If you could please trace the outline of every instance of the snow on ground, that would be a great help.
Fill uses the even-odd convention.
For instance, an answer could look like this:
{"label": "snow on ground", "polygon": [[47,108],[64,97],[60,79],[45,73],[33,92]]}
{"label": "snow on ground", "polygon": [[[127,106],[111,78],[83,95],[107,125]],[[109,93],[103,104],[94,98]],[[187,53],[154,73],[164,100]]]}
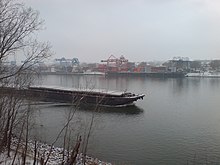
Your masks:
{"label": "snow on ground", "polygon": [[[40,160],[42,157],[45,161],[47,157],[51,149],[52,149],[52,151],[48,160],[48,165],[58,165],[62,163],[63,149],[64,148],[62,148],[51,146],[47,144],[37,142],[38,151],[37,156],[37,164],[40,165]],[[3,165],[11,165],[13,160],[17,144],[18,140],[14,138],[13,137],[12,146],[12,150],[10,154],[10,157],[7,156],[7,152],[1,153],[0,156],[0,164]],[[26,164],[29,165],[33,164],[34,160],[34,143],[31,141],[29,141],[28,144],[28,151]],[[88,156],[86,156],[86,165],[112,165],[111,163],[107,163],[99,160],[97,158],[93,158]],[[83,154],[78,154],[76,160],[76,165],[83,165]],[[15,164],[19,164],[22,162],[21,149],[20,149],[17,155],[15,160]],[[66,163],[67,157],[67,152],[65,149],[65,156],[64,160]],[[23,146],[25,145],[23,144],[22,144]]]}

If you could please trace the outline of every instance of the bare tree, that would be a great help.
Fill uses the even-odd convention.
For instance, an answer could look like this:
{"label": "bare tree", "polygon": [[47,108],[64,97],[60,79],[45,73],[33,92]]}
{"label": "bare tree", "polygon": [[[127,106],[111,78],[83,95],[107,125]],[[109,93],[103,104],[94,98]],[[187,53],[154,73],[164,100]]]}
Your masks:
{"label": "bare tree", "polygon": [[[31,8],[28,8],[23,4],[18,1],[12,0],[0,0],[0,91],[2,87],[6,87],[11,86],[19,88],[23,88],[29,86],[32,82],[33,78],[31,73],[35,72],[34,67],[37,63],[47,58],[51,55],[50,50],[50,45],[47,43],[42,43],[37,41],[36,36],[37,32],[43,28],[43,21],[39,17],[39,13]],[[8,149],[8,156],[10,156],[10,152],[12,136],[17,132],[18,139],[18,143],[16,146],[16,151],[13,158],[13,164],[21,146],[22,140],[25,142],[24,157],[27,152],[27,147],[29,131],[29,108],[21,106],[23,102],[23,98],[16,97],[16,92],[13,90],[5,92],[0,92],[0,153],[6,148]],[[64,141],[64,149],[65,147],[68,129],[75,112],[72,112],[62,130],[61,130],[52,144],[52,147],[65,130]],[[83,149],[84,155],[84,164],[92,128],[94,121],[95,111],[92,115],[91,121],[89,124],[89,130],[85,142],[85,148]],[[72,165],[75,161],[81,144],[81,137],[79,136],[76,145],[72,147],[72,151],[70,161]],[[24,58],[23,62],[20,66],[14,65],[7,65],[7,60],[14,56],[18,59]],[[47,164],[53,148],[51,147],[48,155],[46,159],[42,161],[42,164]],[[22,161],[25,165],[26,160],[25,156]],[[77,101],[82,102],[83,97]],[[96,112],[98,107],[94,108]]]}
{"label": "bare tree", "polygon": [[[24,4],[20,3],[16,3],[16,1],[12,0],[1,0],[0,5],[0,81],[16,75],[30,68],[38,62],[41,61],[50,56],[49,49],[50,51],[50,46],[46,43],[41,43],[36,40],[36,35],[35,35],[38,31],[42,29],[43,21],[39,17],[39,13],[31,8],[27,8]],[[10,56],[15,56],[21,59],[25,58],[22,65],[18,66],[14,66],[9,70],[7,66],[4,65],[4,63]]]}
{"label": "bare tree", "polygon": [[[18,1],[10,0],[1,0],[0,3],[0,91],[0,133],[1,131],[0,140],[0,152],[2,152],[6,146],[8,150],[8,156],[10,156],[10,149],[12,136],[16,131],[22,133],[25,131],[17,129],[23,129],[23,122],[28,126],[28,122],[27,118],[21,118],[22,115],[18,115],[19,110],[21,110],[21,102],[23,102],[23,98],[16,97],[16,93],[13,89],[2,92],[4,91],[2,87],[7,87],[11,86],[19,88],[23,88],[28,86],[32,83],[33,77],[31,76],[34,71],[34,67],[38,62],[42,61],[47,58],[51,55],[50,50],[50,45],[47,43],[42,43],[37,41],[37,32],[43,28],[43,21],[39,17],[39,13],[31,8],[26,6]],[[11,57],[15,57],[18,59],[24,59],[22,65],[8,65],[7,62]],[[25,114],[28,109],[21,111]],[[26,136],[26,141],[28,138]]]}

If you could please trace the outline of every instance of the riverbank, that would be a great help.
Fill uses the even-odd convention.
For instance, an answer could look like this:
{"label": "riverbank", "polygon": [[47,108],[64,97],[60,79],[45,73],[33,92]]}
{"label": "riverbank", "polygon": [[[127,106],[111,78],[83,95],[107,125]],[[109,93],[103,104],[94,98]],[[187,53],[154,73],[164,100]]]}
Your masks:
{"label": "riverbank", "polygon": [[105,76],[105,73],[101,72],[41,72],[38,74],[43,75],[70,75],[77,76],[90,75]]}
{"label": "riverbank", "polygon": [[[63,161],[65,165],[69,163],[67,163],[68,158],[71,154],[72,153],[67,151],[62,148],[61,148],[49,145],[44,143],[38,142],[29,141],[27,147],[28,145],[27,149],[26,164],[33,164],[35,155],[35,150],[37,146],[36,163],[37,164],[42,164],[43,160],[45,162],[46,158],[47,160],[48,158],[47,165],[55,165],[62,164]],[[19,146],[20,146],[16,157],[15,154],[16,148],[18,144],[18,139],[14,138],[12,140],[12,145],[10,155],[10,157],[8,157],[7,152],[0,153],[0,164],[9,165],[11,165],[14,158],[14,164],[21,164],[22,160],[22,148],[24,148],[25,144],[26,143],[20,143]],[[85,161],[86,161],[86,165],[111,165],[113,164],[109,163],[99,160],[99,159],[88,156],[86,156]],[[83,154],[79,153],[76,158],[75,165],[83,165]]]}
{"label": "riverbank", "polygon": [[78,76],[89,75],[93,75],[111,77],[144,77],[161,78],[183,78],[185,77],[185,73],[181,72],[105,72],[107,73],[101,72],[41,72],[40,75],[67,75]]}

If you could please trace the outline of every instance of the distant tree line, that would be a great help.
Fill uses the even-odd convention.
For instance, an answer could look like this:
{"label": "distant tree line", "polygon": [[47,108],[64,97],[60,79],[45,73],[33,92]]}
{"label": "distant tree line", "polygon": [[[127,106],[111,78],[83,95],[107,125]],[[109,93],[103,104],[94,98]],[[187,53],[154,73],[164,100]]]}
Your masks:
{"label": "distant tree line", "polygon": [[220,60],[212,60],[210,63],[211,68],[214,70],[220,69]]}
{"label": "distant tree line", "polygon": [[208,66],[210,70],[219,70],[220,68],[220,60],[212,60],[208,62],[204,62],[199,60],[194,60],[196,61],[191,61],[190,64],[190,68],[196,70],[201,70],[205,68],[208,68]]}
{"label": "distant tree line", "polygon": [[[210,60],[212,61],[204,60],[206,61],[201,60],[187,61],[183,63],[183,61],[174,61],[170,60],[172,61],[168,61],[164,63],[163,62],[163,66],[170,67],[176,67],[181,68],[187,72],[196,71],[216,71],[220,72],[220,60]],[[188,66],[189,63],[189,68]]]}

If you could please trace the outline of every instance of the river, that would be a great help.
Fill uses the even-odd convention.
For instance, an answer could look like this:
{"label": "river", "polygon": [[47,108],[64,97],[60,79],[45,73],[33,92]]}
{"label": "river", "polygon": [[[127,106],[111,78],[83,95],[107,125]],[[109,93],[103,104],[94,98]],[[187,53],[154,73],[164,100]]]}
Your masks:
{"label": "river", "polygon": [[[135,106],[120,109],[116,108],[109,109],[103,109],[98,113],[96,113],[88,149],[88,154],[99,159],[117,164],[135,165],[184,164],[220,164],[220,79],[210,78],[168,78],[170,79],[128,77],[118,78],[106,78],[103,76],[81,76],[59,75],[47,75],[36,81],[36,84],[42,83],[46,85],[51,85],[82,88],[103,88],[111,90],[120,90],[146,94],[145,99],[137,101]],[[65,122],[68,112],[72,110],[69,106],[57,105],[40,105],[35,115],[36,123],[39,127],[36,131],[41,140],[46,142],[51,143]],[[85,108],[77,111],[72,124],[73,128],[73,134],[76,135],[78,130],[83,130],[84,126],[91,122],[92,111]],[[62,140],[60,140],[57,145],[61,145]]]}

